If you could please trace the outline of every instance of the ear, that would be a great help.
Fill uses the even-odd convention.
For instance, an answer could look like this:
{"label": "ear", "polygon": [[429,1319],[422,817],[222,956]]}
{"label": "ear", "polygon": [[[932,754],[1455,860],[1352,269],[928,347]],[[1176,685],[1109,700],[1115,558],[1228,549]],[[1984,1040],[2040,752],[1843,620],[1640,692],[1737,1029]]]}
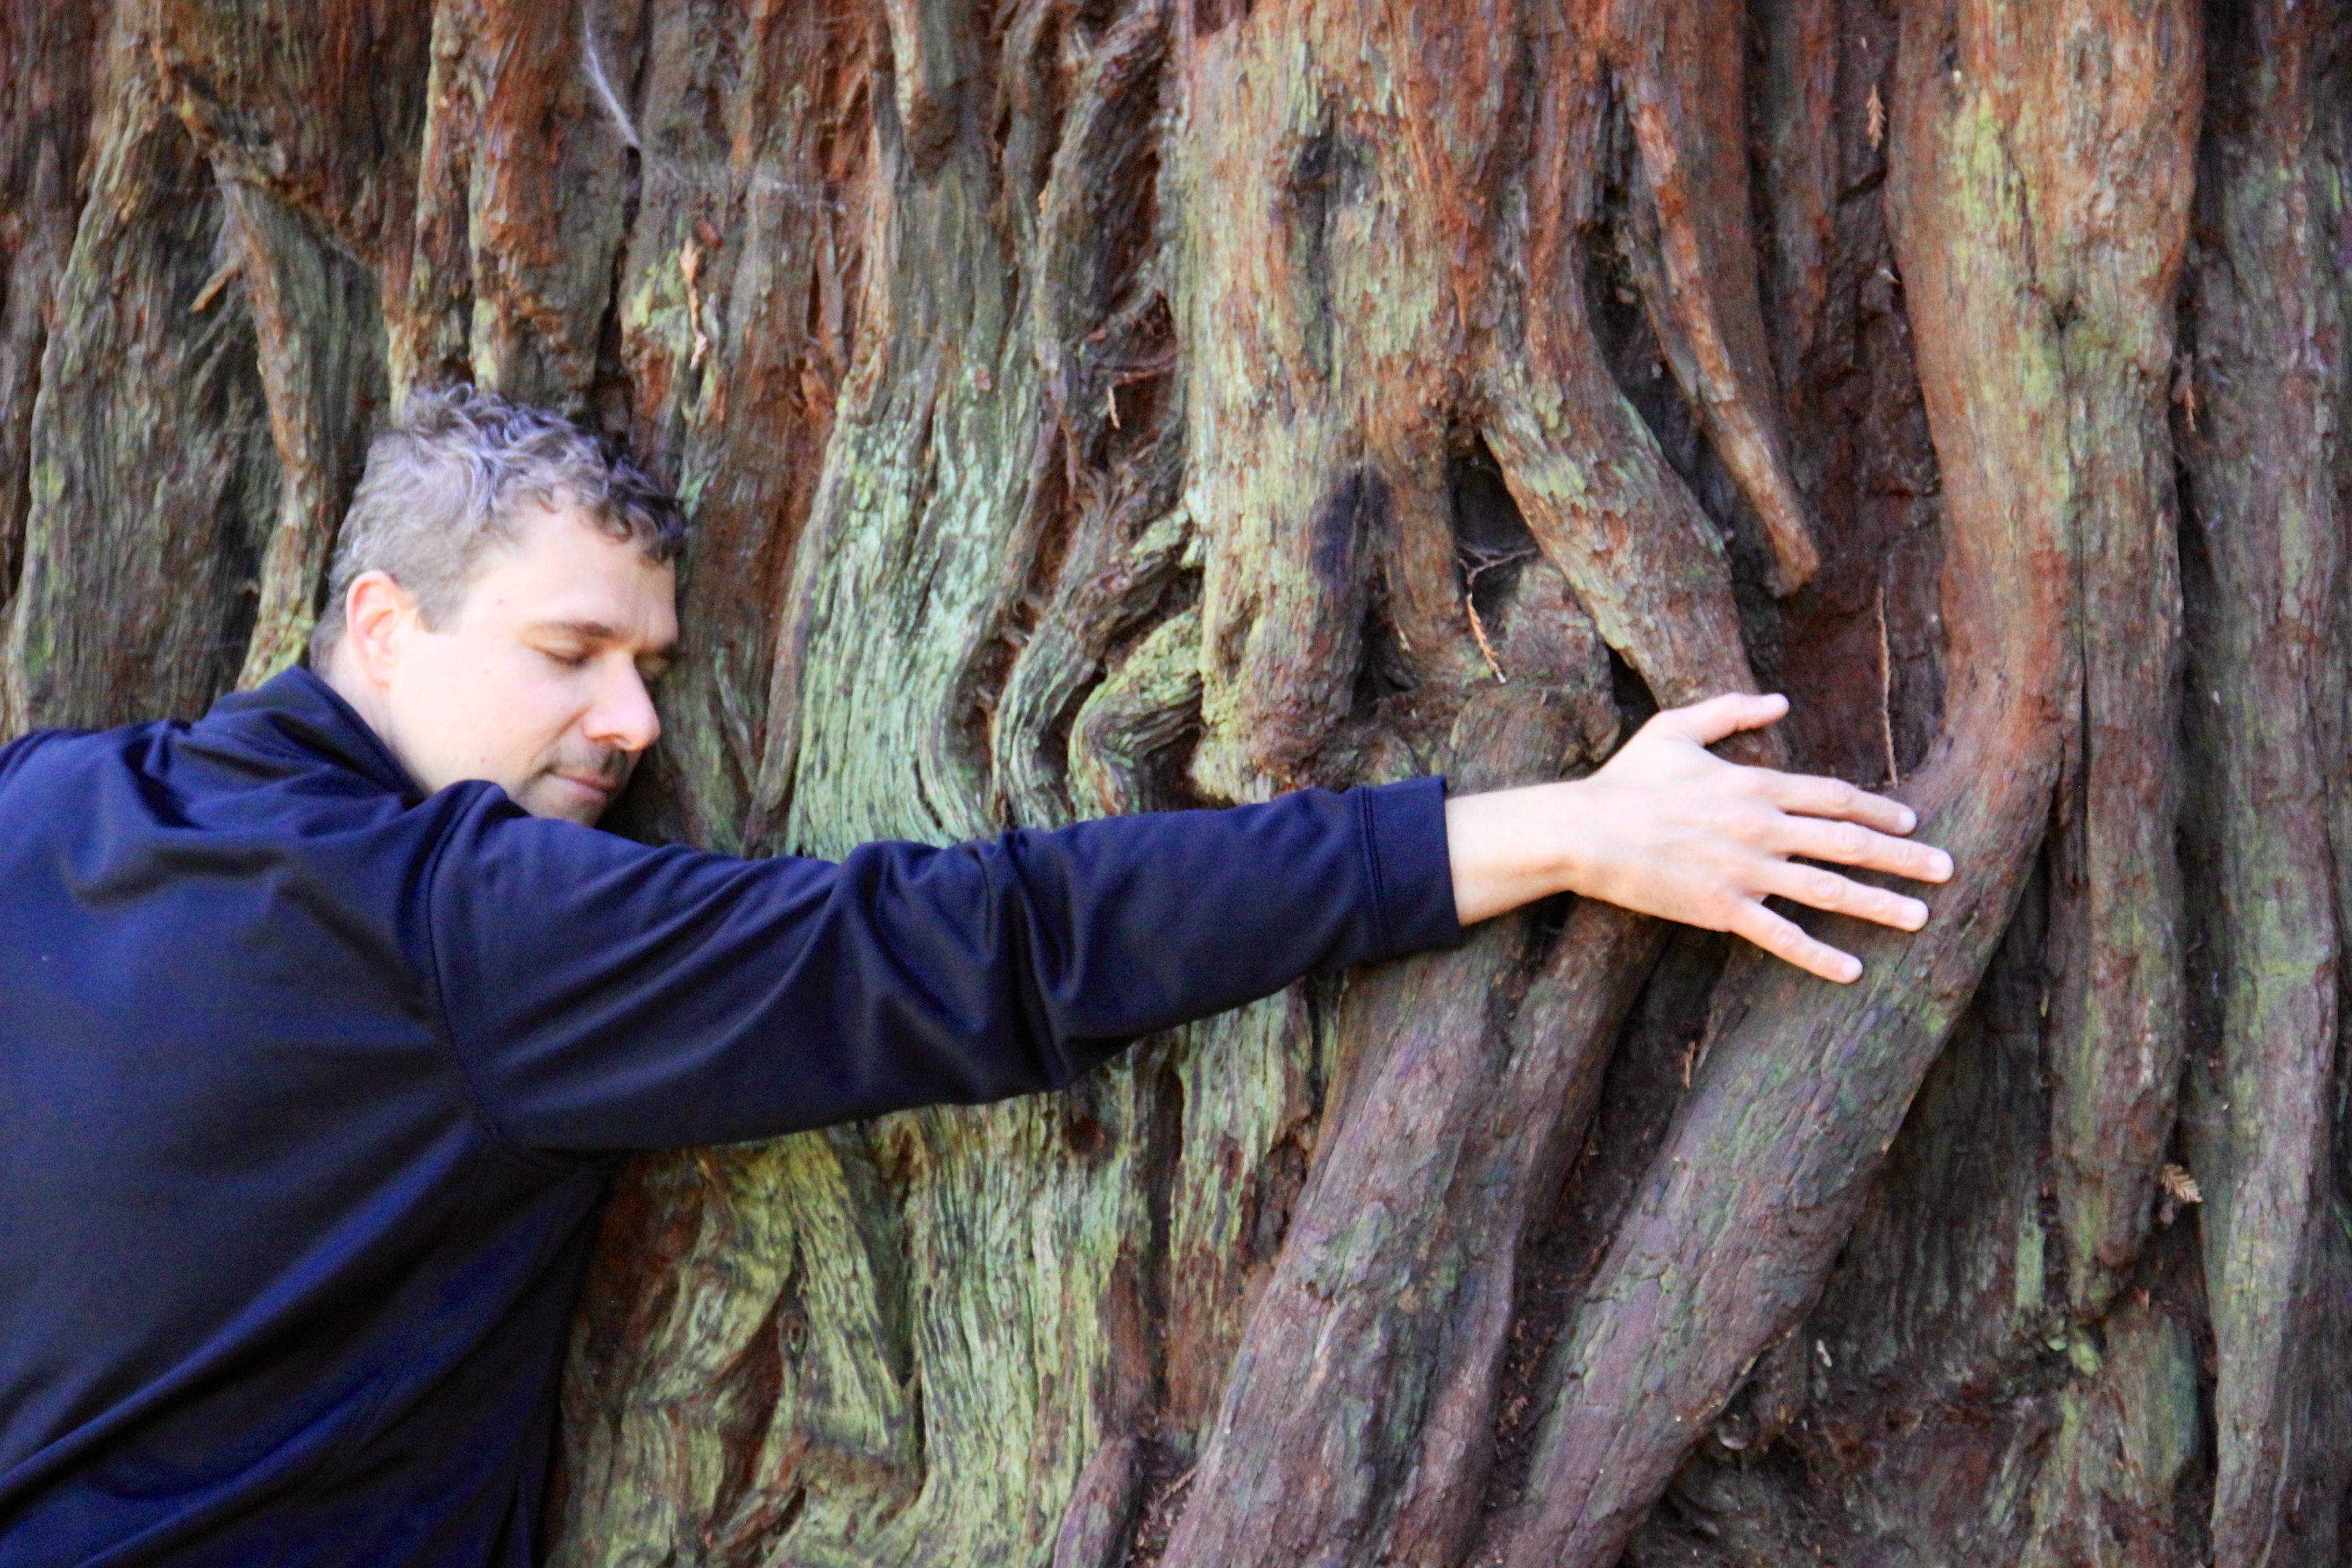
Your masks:
{"label": "ear", "polygon": [[343,641],[360,674],[373,686],[388,686],[405,643],[419,617],[415,598],[385,572],[373,570],[355,578],[348,588],[344,604],[345,627]]}

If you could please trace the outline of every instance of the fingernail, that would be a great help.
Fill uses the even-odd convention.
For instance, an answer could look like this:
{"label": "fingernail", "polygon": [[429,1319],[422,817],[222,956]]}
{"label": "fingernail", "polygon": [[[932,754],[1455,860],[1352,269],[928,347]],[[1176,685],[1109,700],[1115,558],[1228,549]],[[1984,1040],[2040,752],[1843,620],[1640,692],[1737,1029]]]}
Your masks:
{"label": "fingernail", "polygon": [[1948,879],[1953,873],[1953,863],[1948,854],[1938,850],[1931,854],[1931,868],[1937,879]]}
{"label": "fingernail", "polygon": [[1928,908],[1922,902],[1913,900],[1908,912],[1911,923],[1911,929],[1917,930],[1924,926],[1928,917]]}
{"label": "fingernail", "polygon": [[1916,827],[1917,820],[1916,812],[1905,806],[1900,811],[1898,821],[1901,831],[1907,833]]}
{"label": "fingernail", "polygon": [[1863,966],[1859,960],[1849,956],[1841,967],[1841,972],[1844,979],[1849,982],[1857,979],[1862,973]]}

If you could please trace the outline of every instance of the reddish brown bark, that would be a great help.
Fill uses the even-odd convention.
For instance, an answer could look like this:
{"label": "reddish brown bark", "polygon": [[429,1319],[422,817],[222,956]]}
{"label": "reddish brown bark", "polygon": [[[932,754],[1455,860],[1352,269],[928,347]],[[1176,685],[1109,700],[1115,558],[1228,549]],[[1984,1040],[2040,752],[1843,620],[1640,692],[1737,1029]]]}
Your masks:
{"label": "reddish brown bark", "polygon": [[1462,788],[1589,768],[1655,704],[1769,683],[1798,699],[1785,733],[1732,749],[1895,789],[1962,866],[1916,939],[1823,924],[1870,964],[1846,991],[1594,905],[1532,910],[1450,952],[1313,985],[1152,1043],[1064,1097],[643,1162],[621,1181],[574,1343],[553,1528],[562,1562],[1806,1562],[2327,1564],[2343,1552],[2352,1257],[2338,951],[2347,910],[2344,655],[2347,26],[2343,6],[2151,0],[1340,5],[1314,0],[838,1],[0,3],[0,730],[188,712],[298,652],[367,431],[411,384],[466,376],[623,432],[677,485],[694,519],[665,737],[618,826],[740,852],[820,851],[1445,770]]}

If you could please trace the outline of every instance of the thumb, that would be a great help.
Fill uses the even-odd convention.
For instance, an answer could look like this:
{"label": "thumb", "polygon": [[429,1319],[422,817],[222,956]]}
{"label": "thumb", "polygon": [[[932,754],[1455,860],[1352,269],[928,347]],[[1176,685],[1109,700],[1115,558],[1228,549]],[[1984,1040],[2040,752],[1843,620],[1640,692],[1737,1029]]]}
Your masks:
{"label": "thumb", "polygon": [[1734,733],[1764,727],[1780,720],[1790,710],[1786,696],[1730,693],[1661,712],[1651,721],[1700,745],[1708,746]]}

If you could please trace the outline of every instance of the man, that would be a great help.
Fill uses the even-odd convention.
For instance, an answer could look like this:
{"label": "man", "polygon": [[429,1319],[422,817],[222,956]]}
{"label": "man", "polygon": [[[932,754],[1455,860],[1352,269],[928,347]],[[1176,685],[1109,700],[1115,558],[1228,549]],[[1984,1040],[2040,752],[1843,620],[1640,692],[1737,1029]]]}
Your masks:
{"label": "man", "polygon": [[562,420],[465,391],[420,396],[375,444],[340,543],[310,668],[221,701],[199,722],[29,737],[0,751],[0,1564],[525,1563],[543,1480],[563,1334],[608,1173],[627,1151],[754,1139],[923,1103],[982,1101],[1061,1086],[1146,1034],[1274,991],[1302,974],[1460,941],[1462,926],[1566,889],[1744,934],[1831,980],[1860,967],[1764,907],[1769,893],[1916,930],[1924,905],[1790,860],[1796,855],[1940,880],[1949,861],[1907,840],[1909,811],[1839,784],[1727,765],[1705,745],[1780,715],[1780,700],[1732,696],[1659,716],[1589,780],[1446,800],[1437,779],[1233,809],[1123,819],[950,848],[868,845],[839,864],[643,847],[591,828],[659,732],[649,692],[675,644],[676,508],[633,466]]}

